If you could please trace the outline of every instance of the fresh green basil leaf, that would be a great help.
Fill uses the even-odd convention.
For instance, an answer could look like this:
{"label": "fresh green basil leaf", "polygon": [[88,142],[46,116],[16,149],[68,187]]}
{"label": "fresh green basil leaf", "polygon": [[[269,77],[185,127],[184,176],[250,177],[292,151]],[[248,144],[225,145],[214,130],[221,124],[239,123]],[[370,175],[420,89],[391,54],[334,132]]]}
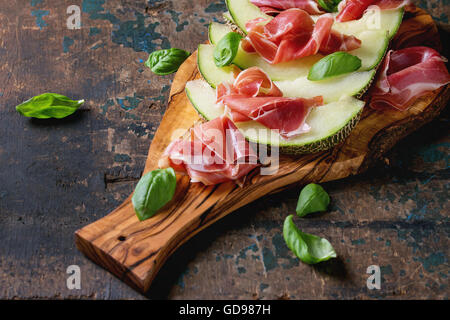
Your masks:
{"label": "fresh green basil leaf", "polygon": [[158,75],[167,75],[176,72],[183,62],[190,56],[189,52],[180,49],[174,48],[166,49],[155,51],[150,54],[148,59],[144,64],[151,69],[151,71]]}
{"label": "fresh green basil leaf", "polygon": [[214,61],[217,67],[222,67],[230,65],[233,61],[238,51],[241,38],[243,37],[239,34],[234,32],[230,32],[224,36],[215,47],[214,52]]}
{"label": "fresh green basil leaf", "polygon": [[132,201],[137,217],[142,221],[151,217],[172,199],[174,195],[176,187],[176,176],[174,171],[171,167],[166,169],[160,169],[154,170],[148,173],[141,178],[136,187],[132,197]]}
{"label": "fresh green basil leaf", "polygon": [[317,236],[301,232],[296,226],[293,221],[293,215],[289,215],[285,220],[283,230],[283,235],[286,243],[290,250],[302,261],[308,264],[314,264],[338,257],[334,249],[328,240]]}
{"label": "fresh green basil leaf", "polygon": [[336,12],[338,11],[338,7],[339,3],[343,0],[319,0],[317,1],[321,8],[322,7],[325,11],[330,12]]}
{"label": "fresh green basil leaf", "polygon": [[339,51],[326,56],[314,64],[311,68],[308,75],[308,80],[315,81],[321,80],[332,77],[352,72],[358,70],[361,66],[361,60],[357,57],[350,54],[346,52]]}
{"label": "fresh green basil leaf", "polygon": [[298,216],[302,217],[310,213],[326,211],[330,202],[330,198],[326,191],[319,185],[315,184],[309,184],[303,188],[300,194],[297,205],[296,210]]}
{"label": "fresh green basil leaf", "polygon": [[84,102],[84,100],[80,100],[76,101],[72,100],[65,96],[59,94],[51,93],[45,93],[34,97],[16,106],[16,110],[23,116],[37,118],[41,119],[56,118],[60,119],[68,116],[74,113]]}

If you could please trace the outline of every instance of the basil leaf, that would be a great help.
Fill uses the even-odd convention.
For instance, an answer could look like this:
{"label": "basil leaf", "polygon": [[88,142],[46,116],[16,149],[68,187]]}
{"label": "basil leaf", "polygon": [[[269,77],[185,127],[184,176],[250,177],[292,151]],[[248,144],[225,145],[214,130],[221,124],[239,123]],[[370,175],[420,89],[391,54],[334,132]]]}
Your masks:
{"label": "basil leaf", "polygon": [[180,49],[174,48],[166,49],[155,51],[150,54],[148,59],[144,64],[151,69],[151,71],[158,75],[167,75],[176,72],[182,63],[190,56],[189,52]]}
{"label": "basil leaf", "polygon": [[141,178],[136,187],[132,197],[132,201],[137,217],[142,221],[151,217],[172,199],[174,195],[176,187],[176,176],[174,170],[170,167],[165,169],[160,169],[154,170],[148,173]]}
{"label": "basil leaf", "polygon": [[343,0],[317,0],[318,3],[325,11],[330,12],[336,12],[338,11],[338,7],[339,3]]}
{"label": "basil leaf", "polygon": [[310,213],[317,212],[326,211],[330,202],[330,198],[326,191],[319,185],[315,184],[309,184],[303,188],[300,194],[297,205],[296,210],[298,216],[302,217]]}
{"label": "basil leaf", "polygon": [[234,32],[230,32],[224,36],[215,47],[214,52],[214,61],[217,67],[222,67],[230,65],[236,56],[239,48],[240,41],[243,37],[239,34]]}
{"label": "basil leaf", "polygon": [[326,56],[314,64],[311,68],[308,75],[308,79],[312,81],[322,80],[328,78],[352,72],[358,70],[361,66],[361,61],[359,58],[348,53],[339,51]]}
{"label": "basil leaf", "polygon": [[283,230],[283,235],[286,243],[290,250],[302,261],[308,264],[314,264],[338,257],[334,249],[328,240],[317,236],[301,232],[296,226],[293,221],[293,215],[289,215],[285,220]]}
{"label": "basil leaf", "polygon": [[56,118],[60,119],[68,116],[74,113],[85,101],[83,100],[74,101],[63,95],[52,93],[45,93],[34,97],[16,106],[16,111],[19,112],[22,116],[37,118],[41,119]]}

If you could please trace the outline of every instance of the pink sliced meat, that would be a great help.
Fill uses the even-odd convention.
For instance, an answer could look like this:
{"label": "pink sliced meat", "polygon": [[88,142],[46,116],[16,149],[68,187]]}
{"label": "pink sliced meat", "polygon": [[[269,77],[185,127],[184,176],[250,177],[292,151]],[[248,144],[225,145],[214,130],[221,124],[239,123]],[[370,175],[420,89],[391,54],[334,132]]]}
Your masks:
{"label": "pink sliced meat", "polygon": [[222,83],[217,87],[217,100],[220,101],[221,97],[232,94],[243,95],[248,97],[265,96],[274,96],[281,97],[282,93],[280,90],[263,70],[257,67],[251,67],[239,73],[232,84]]}
{"label": "pink sliced meat", "polygon": [[300,58],[317,54],[323,42],[327,40],[330,35],[331,30],[334,20],[331,14],[324,14],[319,18],[314,26],[313,30],[309,37],[308,41],[304,44],[303,39],[305,38],[297,38],[287,39],[281,42],[280,44],[278,53],[274,63],[284,62],[294,60]]}
{"label": "pink sliced meat", "polygon": [[231,120],[225,116],[222,116],[206,123],[195,126],[191,131],[191,135],[190,139],[179,139],[174,141],[167,147],[159,164],[160,167],[171,167],[179,173],[186,174],[190,176],[192,182],[201,182],[206,185],[212,185],[232,180],[236,180],[246,175],[253,169],[257,167],[257,155]]}
{"label": "pink sliced meat", "polygon": [[323,104],[323,98],[319,96],[311,99],[299,98],[269,97],[248,97],[236,95],[223,96],[222,103],[231,110],[232,117],[235,122],[245,121],[249,119],[256,121],[268,128],[274,130],[278,130],[278,132],[283,138],[288,139],[309,131],[310,127],[304,122],[312,108]]}
{"label": "pink sliced meat", "polygon": [[311,0],[250,0],[253,4],[257,6],[265,13],[270,14],[277,13],[281,11],[293,8],[298,8],[303,10],[311,14],[320,14],[324,12],[319,8],[317,1]]}
{"label": "pink sliced meat", "polygon": [[375,87],[371,91],[371,97],[370,106],[375,109],[395,108],[402,111],[407,110],[417,98],[433,90],[450,83],[450,76],[445,65],[446,59],[441,56],[436,50],[426,47],[418,46],[420,47],[412,47],[395,51],[392,50],[388,52],[385,59]]}
{"label": "pink sliced meat", "polygon": [[343,22],[360,19],[369,6],[373,5],[377,7],[382,10],[395,9],[403,7],[409,4],[409,0],[343,0],[339,5],[339,13],[337,17],[336,16],[336,21]]}
{"label": "pink sliced meat", "polygon": [[279,133],[283,138],[288,139],[309,131],[310,127],[304,122],[312,108],[323,104],[323,98],[319,96],[311,99],[297,98],[288,98],[282,97],[282,93],[279,89],[270,79],[266,73],[257,67],[252,67],[241,72],[232,84],[222,83],[217,87],[217,102],[226,106],[232,120],[237,123],[253,120],[258,122],[270,129],[279,131]]}
{"label": "pink sliced meat", "polygon": [[361,40],[360,40],[353,36],[349,36],[338,32],[332,29],[329,36],[326,40],[322,42],[319,50],[321,54],[327,55],[339,51],[351,51],[357,49],[361,46]]}
{"label": "pink sliced meat", "polygon": [[332,14],[322,14],[315,24],[311,17],[306,11],[299,9],[289,9],[282,12],[277,16],[265,25],[261,25],[261,17],[256,21],[250,21],[246,26],[248,31],[248,35],[242,42],[243,49],[248,52],[256,52],[271,64],[275,64],[294,60],[319,53],[329,54],[330,53],[343,50],[350,51],[360,47],[361,41],[353,36],[343,35],[331,29],[334,22]]}

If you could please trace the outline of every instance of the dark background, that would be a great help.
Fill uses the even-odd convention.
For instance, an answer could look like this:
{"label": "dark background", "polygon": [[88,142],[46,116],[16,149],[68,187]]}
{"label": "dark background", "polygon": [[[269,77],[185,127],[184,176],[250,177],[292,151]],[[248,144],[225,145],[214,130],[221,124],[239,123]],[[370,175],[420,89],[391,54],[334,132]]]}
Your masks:
{"label": "dark background", "polygon": [[[119,205],[133,190],[142,172],[150,143],[164,112],[173,76],[157,77],[144,66],[148,53],[160,48],[177,47],[192,51],[207,38],[207,26],[210,21],[220,19],[226,8],[222,1],[102,0],[76,0],[69,2],[82,8],[82,30],[67,30],[66,25],[68,1],[59,0],[13,0],[0,3],[0,298],[53,298],[138,299],[146,298],[88,260],[74,246],[74,231],[102,217]],[[449,254],[449,169],[450,157],[449,112],[448,107],[441,116],[403,141],[388,154],[385,161],[361,176],[324,184],[332,199],[329,213],[310,215],[299,224],[303,231],[326,237],[335,248],[340,258],[315,266],[302,265],[287,249],[282,238],[282,223],[287,215],[294,213],[299,190],[293,190],[266,197],[237,211],[198,235],[183,246],[170,258],[157,277],[147,296],[151,298],[198,299],[250,299],[399,298],[403,299],[448,298]],[[17,104],[42,92],[55,92],[87,101],[82,110],[63,120],[40,120],[21,117],[14,109]],[[431,13],[439,25],[444,39],[448,40],[449,0],[413,1]],[[383,289],[371,291],[366,288],[366,268],[371,264],[381,265]],[[82,274],[82,290],[66,289],[66,268],[73,264],[80,265]]]}

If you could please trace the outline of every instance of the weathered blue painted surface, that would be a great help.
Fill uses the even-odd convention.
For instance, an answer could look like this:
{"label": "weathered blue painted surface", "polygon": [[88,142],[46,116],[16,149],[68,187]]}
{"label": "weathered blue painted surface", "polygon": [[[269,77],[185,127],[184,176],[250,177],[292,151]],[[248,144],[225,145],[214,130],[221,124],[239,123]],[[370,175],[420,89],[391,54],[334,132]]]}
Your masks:
{"label": "weathered blue painted surface", "polygon": [[34,23],[42,30],[45,26],[46,28],[47,24],[44,20],[44,17],[49,15],[50,11],[48,10],[32,10],[30,14],[36,18],[36,22]]}
{"label": "weathered blue painted surface", "polygon": [[[57,8],[51,0],[30,0],[25,11],[22,3],[17,0],[0,4],[0,16],[20,16],[25,23],[22,29],[5,20],[1,36],[6,48],[0,48],[0,57],[9,63],[1,65],[0,80],[5,84],[0,95],[0,118],[5,125],[0,125],[0,163],[5,164],[0,172],[0,242],[0,268],[0,298],[23,297],[143,298],[139,294],[83,257],[74,247],[72,234],[76,229],[100,218],[120,204],[132,191],[143,169],[149,145],[165,110],[173,76],[157,77],[144,65],[149,53],[156,49],[176,47],[194,52],[198,44],[206,40],[209,20],[219,21],[226,8],[221,0],[183,1],[150,0],[119,3],[115,0],[76,0],[82,11],[82,30],[55,29],[64,24],[65,4]],[[440,118],[403,141],[388,156],[390,165],[381,165],[360,176],[324,184],[332,199],[329,212],[310,216],[297,222],[302,230],[325,237],[333,244],[340,258],[315,266],[300,263],[285,246],[281,231],[284,218],[295,211],[299,190],[292,190],[262,199],[237,211],[195,237],[174,254],[160,272],[148,296],[158,298],[381,298],[448,298],[449,216],[449,115],[447,110]],[[87,100],[84,110],[62,121],[40,121],[17,117],[14,106],[29,97],[46,91],[52,91]],[[446,1],[416,1],[420,6],[430,11],[437,21],[447,26],[450,2]],[[71,264],[79,264],[83,272],[82,290],[75,293],[65,288],[65,268]],[[382,268],[382,290],[373,292],[366,288],[366,267],[375,263]],[[27,62],[27,68],[18,67],[17,59]]]}
{"label": "weathered blue painted surface", "polygon": [[64,35],[63,42],[63,51],[64,53],[68,53],[70,49],[70,45],[71,47],[74,43],[74,40],[72,38],[65,36]]}

